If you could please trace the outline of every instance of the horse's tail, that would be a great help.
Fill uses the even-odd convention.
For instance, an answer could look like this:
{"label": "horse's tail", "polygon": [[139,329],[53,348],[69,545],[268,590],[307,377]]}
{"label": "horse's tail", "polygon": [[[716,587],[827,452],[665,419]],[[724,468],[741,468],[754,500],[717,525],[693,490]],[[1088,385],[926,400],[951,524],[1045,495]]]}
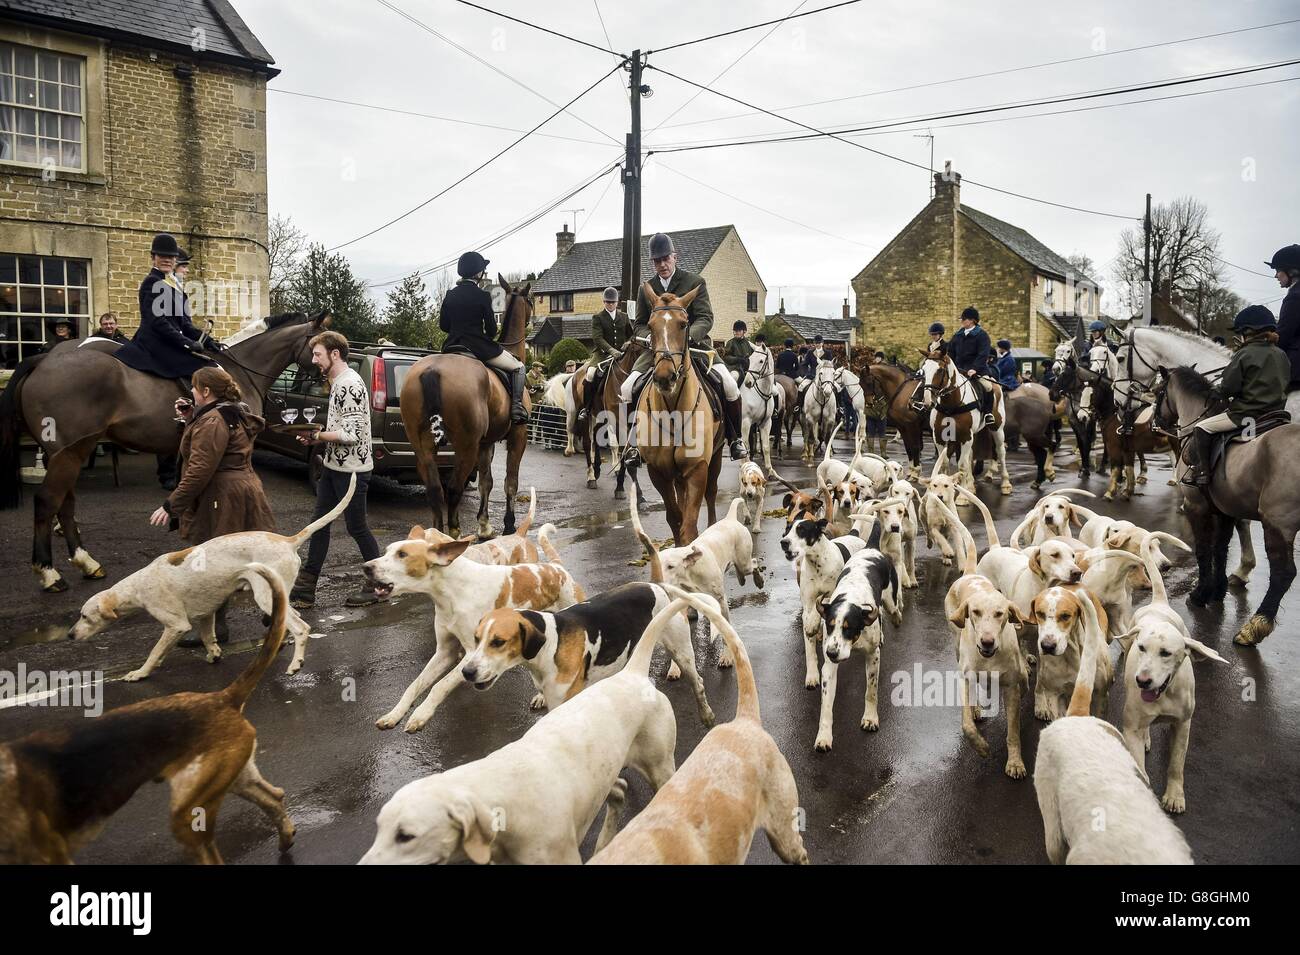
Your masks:
{"label": "horse's tail", "polygon": [[420,379],[423,415],[423,423],[429,427],[434,436],[435,444],[439,443],[446,429],[442,421],[441,410],[442,398],[440,373],[435,366],[431,365],[423,369]]}
{"label": "horse's tail", "polygon": [[20,440],[23,428],[20,399],[20,389],[25,379],[45,356],[41,354],[24,360],[17,367],[0,397],[0,510],[15,509],[20,505],[22,497],[20,467]]}

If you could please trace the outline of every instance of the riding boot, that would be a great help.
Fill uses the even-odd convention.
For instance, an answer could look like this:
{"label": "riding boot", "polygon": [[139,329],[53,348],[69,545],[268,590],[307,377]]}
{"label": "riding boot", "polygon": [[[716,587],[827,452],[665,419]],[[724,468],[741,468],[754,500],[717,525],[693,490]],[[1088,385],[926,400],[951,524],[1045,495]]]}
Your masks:
{"label": "riding boot", "polygon": [[177,455],[157,455],[157,476],[160,484],[163,489],[170,492],[176,488],[178,481],[179,460]]}
{"label": "riding boot", "polygon": [[992,412],[993,395],[990,389],[977,384],[976,387],[980,389],[980,405],[983,412],[984,427],[991,427],[995,424]]}
{"label": "riding boot", "polygon": [[511,407],[510,412],[510,420],[512,424],[526,424],[529,420],[529,415],[524,406],[524,393],[526,385],[526,371],[522,365],[510,372]]}
{"label": "riding boot", "polygon": [[724,398],[723,402],[724,416],[724,429],[729,446],[732,460],[748,460],[748,452],[741,435],[742,404],[741,399],[728,400]]}
{"label": "riding boot", "polygon": [[1210,463],[1215,434],[1197,428],[1193,430],[1194,443],[1194,454],[1189,467],[1182,480],[1183,485],[1202,487],[1209,485],[1211,480]]}
{"label": "riding boot", "polygon": [[311,573],[305,569],[301,569],[298,574],[292,586],[290,593],[290,605],[296,609],[309,609],[314,607],[316,586],[318,578],[316,574]]}
{"label": "riding boot", "polygon": [[592,381],[585,382],[583,406],[578,411],[576,422],[580,427],[585,427],[597,409],[597,402],[603,380],[598,373]]}

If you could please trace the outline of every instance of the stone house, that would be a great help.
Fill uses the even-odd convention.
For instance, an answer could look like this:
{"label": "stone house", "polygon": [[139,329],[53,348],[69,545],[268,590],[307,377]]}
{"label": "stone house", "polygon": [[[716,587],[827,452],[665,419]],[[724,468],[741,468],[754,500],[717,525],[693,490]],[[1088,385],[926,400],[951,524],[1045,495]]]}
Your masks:
{"label": "stone house", "polygon": [[187,284],[198,320],[212,318],[218,335],[232,333],[246,320],[264,315],[269,303],[265,96],[267,80],[277,74],[272,58],[226,0],[97,0],[92,4],[57,0],[6,0],[0,19],[0,359],[9,366],[50,339],[56,318],[71,317],[79,337],[93,330],[98,315],[113,310],[128,337],[138,324],[137,287],[149,268],[149,246],[155,232],[171,231],[192,258]]}
{"label": "stone house", "polygon": [[[751,331],[762,322],[766,288],[733,225],[670,232],[678,253],[678,267],[702,275],[706,282],[714,315],[713,337],[719,341],[730,337],[733,322],[743,319]],[[538,321],[552,316],[588,318],[603,307],[602,297],[605,287],[620,285],[622,270],[622,239],[613,239],[576,243],[566,225],[557,235],[556,261],[533,284],[534,314]],[[647,246],[650,236],[642,236],[641,257],[643,280],[653,274]],[[586,339],[591,338],[588,324]]]}
{"label": "stone house", "polygon": [[943,321],[950,334],[959,327],[958,315],[971,304],[980,310],[981,322],[993,340],[1006,337],[1015,345],[1050,354],[1058,341],[1073,336],[1100,314],[1100,286],[1094,279],[1078,272],[1064,259],[1026,231],[962,203],[960,193],[961,175],[948,169],[935,175],[935,197],[852,279],[862,340],[908,359],[928,341],[927,329],[932,321]]}

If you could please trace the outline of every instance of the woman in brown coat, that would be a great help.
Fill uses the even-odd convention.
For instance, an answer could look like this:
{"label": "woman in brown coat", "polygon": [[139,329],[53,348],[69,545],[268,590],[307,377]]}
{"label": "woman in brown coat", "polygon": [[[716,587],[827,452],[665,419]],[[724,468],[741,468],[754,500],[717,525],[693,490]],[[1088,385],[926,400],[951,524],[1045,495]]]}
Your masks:
{"label": "woman in brown coat", "polygon": [[187,422],[180,444],[182,471],[177,487],[150,519],[155,526],[178,520],[180,535],[193,546],[220,535],[251,530],[275,531],[275,522],[262,485],[251,464],[254,439],[266,424],[242,403],[239,387],[226,372],[213,366],[196,370],[192,378],[193,405],[178,399],[177,410]]}

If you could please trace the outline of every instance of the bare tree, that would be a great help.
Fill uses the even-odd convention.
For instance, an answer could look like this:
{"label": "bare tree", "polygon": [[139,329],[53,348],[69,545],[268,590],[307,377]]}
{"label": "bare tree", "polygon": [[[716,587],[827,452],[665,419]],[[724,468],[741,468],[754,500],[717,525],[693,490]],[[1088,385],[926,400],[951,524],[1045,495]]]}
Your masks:
{"label": "bare tree", "polygon": [[[1210,226],[1208,210],[1203,202],[1185,195],[1168,204],[1159,204],[1152,208],[1150,251],[1150,266],[1154,292],[1189,299],[1202,287],[1221,284],[1218,253],[1221,234]],[[1119,285],[1121,300],[1136,311],[1141,309],[1144,300],[1142,286],[1144,250],[1144,235],[1141,227],[1132,227],[1122,232],[1114,273]]]}
{"label": "bare tree", "polygon": [[291,287],[309,243],[305,233],[294,225],[290,217],[277,215],[272,217],[269,224],[270,306],[272,314],[279,314],[291,310],[289,304]]}

